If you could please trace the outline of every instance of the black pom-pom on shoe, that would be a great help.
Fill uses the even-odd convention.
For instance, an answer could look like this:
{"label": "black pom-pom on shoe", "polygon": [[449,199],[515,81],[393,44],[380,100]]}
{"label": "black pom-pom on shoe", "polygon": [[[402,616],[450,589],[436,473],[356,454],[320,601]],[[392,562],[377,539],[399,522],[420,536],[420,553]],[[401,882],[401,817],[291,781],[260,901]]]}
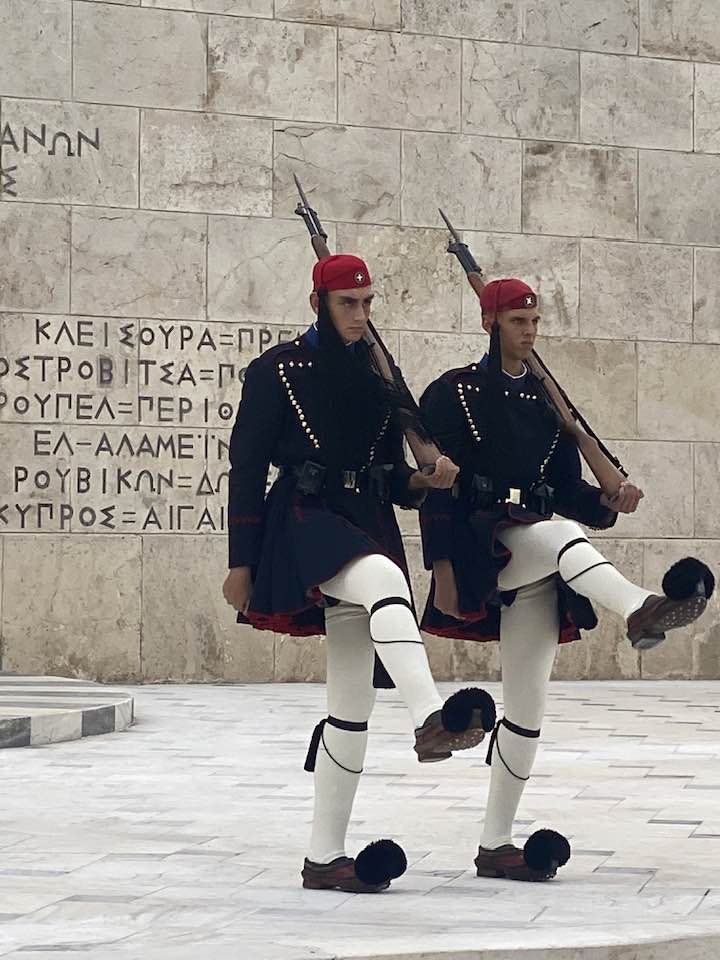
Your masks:
{"label": "black pom-pom on shoe", "polygon": [[[460,690],[450,696],[443,706],[441,714],[441,720],[444,729],[453,732],[462,732],[467,730],[472,726],[481,726],[484,731],[489,732],[495,726],[496,718],[496,710],[494,700],[487,691],[474,687]],[[480,716],[480,724],[476,723],[474,714],[477,710]]]}
{"label": "black pom-pom on shoe", "polygon": [[372,885],[379,885],[399,877],[407,870],[407,859],[403,850],[396,842],[386,839],[381,839],[370,844],[361,851],[354,860],[355,874],[362,882]]}
{"label": "black pom-pom on shoe", "polygon": [[530,869],[541,873],[553,876],[559,867],[563,866],[569,861],[571,854],[570,842],[562,835],[555,831],[547,829],[541,829],[532,834],[525,843],[523,853],[525,861]]}
{"label": "black pom-pom on shoe", "polygon": [[692,557],[687,557],[673,564],[664,576],[662,583],[663,592],[670,600],[679,601],[687,599],[698,592],[698,586],[702,583],[705,597],[709,599],[713,594],[715,586],[715,579],[709,568],[701,561]]}

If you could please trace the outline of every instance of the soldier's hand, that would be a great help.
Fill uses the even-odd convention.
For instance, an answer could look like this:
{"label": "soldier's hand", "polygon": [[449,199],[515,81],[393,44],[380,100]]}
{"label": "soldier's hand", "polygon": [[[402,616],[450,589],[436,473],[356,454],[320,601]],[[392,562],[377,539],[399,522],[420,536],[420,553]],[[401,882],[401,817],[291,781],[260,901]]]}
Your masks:
{"label": "soldier's hand", "polygon": [[424,482],[422,485],[435,489],[451,489],[459,472],[459,468],[454,462],[442,454],[436,461],[432,473],[421,473]]}
{"label": "soldier's hand", "polygon": [[460,613],[457,585],[452,564],[448,559],[434,563],[435,583],[433,604],[441,613],[459,620],[463,619]]}
{"label": "soldier's hand", "polygon": [[245,614],[248,610],[252,589],[252,572],[250,566],[231,568],[223,585],[223,594],[226,601],[236,610]]}
{"label": "soldier's hand", "polygon": [[644,492],[629,481],[626,480],[621,483],[618,491],[614,497],[609,498],[604,495],[601,498],[601,503],[618,513],[632,513],[636,511],[640,502],[644,497]]}

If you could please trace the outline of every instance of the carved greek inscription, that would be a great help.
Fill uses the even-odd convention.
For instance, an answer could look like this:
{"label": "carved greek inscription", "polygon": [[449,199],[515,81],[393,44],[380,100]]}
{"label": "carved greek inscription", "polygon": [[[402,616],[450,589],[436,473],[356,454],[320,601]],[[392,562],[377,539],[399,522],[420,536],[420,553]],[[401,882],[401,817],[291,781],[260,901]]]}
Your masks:
{"label": "carved greek inscription", "polygon": [[5,457],[0,458],[0,532],[127,533],[174,533],[219,534],[225,532],[230,437],[248,364],[266,348],[297,336],[297,329],[213,322],[136,321],[58,316],[0,315],[0,419]]}

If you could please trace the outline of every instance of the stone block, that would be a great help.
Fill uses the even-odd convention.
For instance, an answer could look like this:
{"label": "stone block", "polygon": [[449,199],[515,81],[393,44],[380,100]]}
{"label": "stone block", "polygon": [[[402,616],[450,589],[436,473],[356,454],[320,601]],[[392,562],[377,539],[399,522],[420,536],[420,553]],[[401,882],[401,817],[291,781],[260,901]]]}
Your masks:
{"label": "stone block", "polygon": [[213,114],[198,114],[176,111],[143,111],[141,162],[141,207],[196,212],[272,216],[272,150],[273,130],[271,121]]}
{"label": "stone block", "polygon": [[400,333],[398,360],[409,387],[417,398],[427,386],[444,372],[455,367],[460,367],[480,358],[486,350],[487,337],[470,335],[409,333]]}
{"label": "stone block", "polygon": [[640,54],[654,55],[685,60],[715,61],[720,59],[720,21],[715,0],[640,0]]}
{"label": "stone block", "polygon": [[514,0],[499,4],[493,0],[402,0],[403,28],[406,32],[505,41],[516,41],[520,39],[521,23],[521,5]]}
{"label": "stone block", "polygon": [[396,518],[400,530],[405,542],[408,542],[406,538],[414,538],[419,539],[420,535],[419,514],[417,510],[408,510],[395,507],[395,512]]}
{"label": "stone block", "polygon": [[[36,533],[69,532],[71,528],[70,509],[66,506],[62,523],[60,519],[61,505],[70,504],[71,492],[69,486],[62,490],[63,482],[60,476],[68,470],[67,459],[46,457],[39,454],[36,435],[51,428],[6,422],[3,416],[2,428],[3,444],[3,457],[0,461],[0,498],[5,508],[3,512],[3,532]],[[38,545],[37,537],[33,542]]]}
{"label": "stone block", "polygon": [[145,682],[186,681],[272,682],[274,669],[274,634],[237,624],[235,613],[222,596],[222,585],[227,573],[227,562],[224,538],[174,535],[172,539],[148,536],[143,538],[143,622],[142,671]]}
{"label": "stone block", "polygon": [[249,363],[267,348],[292,339],[304,328],[280,327],[254,323],[185,322],[181,323],[147,320],[138,325],[141,338],[139,361],[138,387],[140,399],[136,416],[143,422],[159,425],[173,423],[183,427],[212,428],[214,436],[219,437],[218,429],[232,427],[241,395],[241,386]]}
{"label": "stone block", "polygon": [[3,202],[0,206],[0,233],[3,243],[3,256],[0,260],[0,311],[32,311],[65,312],[69,311],[70,279],[70,211],[66,207],[41,204]]}
{"label": "stone block", "polygon": [[76,313],[132,317],[171,317],[179,319],[200,319],[205,313],[206,218],[199,215],[170,213],[126,212],[109,209],[76,207],[73,212],[73,232],[72,283],[73,309]]}
{"label": "stone block", "polygon": [[693,340],[697,341],[716,344],[720,343],[720,250],[699,248],[695,250],[694,309]]}
{"label": "stone block", "polygon": [[[693,679],[720,679],[720,602],[717,588],[703,616],[690,628],[693,633],[694,664]],[[679,549],[672,559],[678,556],[693,555],[707,563],[716,576],[720,570],[720,540],[698,540],[686,545],[685,551]]]}
{"label": "stone block", "polygon": [[525,42],[555,47],[602,51],[616,53],[637,53],[638,39],[637,6],[636,0],[607,0],[600,6],[593,0],[528,0],[523,14],[523,38]]}
{"label": "stone block", "polygon": [[402,222],[407,225],[436,227],[443,225],[436,208],[441,207],[457,229],[520,231],[520,187],[522,172],[521,144],[516,140],[505,140],[463,135],[405,132],[403,136],[403,159]]}
{"label": "stone block", "polygon": [[540,142],[528,142],[524,144],[525,156],[523,182],[523,231],[564,235],[612,237],[620,239],[635,239],[637,232],[637,165],[636,152],[629,149]]}
{"label": "stone block", "polygon": [[[309,243],[307,230],[301,221],[211,216],[209,220],[208,278],[208,315],[216,320],[281,325],[289,331],[286,339],[290,339],[298,329],[305,329],[313,319],[308,300],[311,289],[311,271],[316,258]],[[336,249],[335,224],[326,223],[329,249]]]}
{"label": "stone block", "polygon": [[227,113],[332,123],[336,118],[336,86],[335,71],[327,68],[336,59],[336,32],[332,27],[258,19],[210,18],[208,38],[208,102],[211,109]]}
{"label": "stone block", "polygon": [[454,652],[453,641],[443,637],[438,637],[423,633],[423,638],[433,679],[437,682],[459,679],[455,676]]}
{"label": "stone block", "polygon": [[[619,680],[640,679],[640,655],[632,647],[626,636],[625,623],[619,616],[596,605],[595,610],[599,623],[593,631],[584,631],[579,641],[560,645],[553,672],[553,680]],[[612,562],[623,575],[635,583],[642,584],[643,574],[643,543],[637,541],[594,538],[593,542],[603,556]]]}
{"label": "stone block", "polygon": [[138,207],[138,191],[139,111],[134,108],[88,105],[66,102],[15,100],[4,99],[2,107],[2,123],[5,133],[4,137],[3,162],[17,164],[17,196],[24,201],[88,204],[103,204],[122,207]]}
{"label": "stone block", "polygon": [[586,53],[581,56],[581,135],[582,139],[594,143],[689,151],[693,145],[693,64],[634,57]]}
{"label": "stone block", "polygon": [[693,254],[690,248],[638,243],[583,240],[581,244],[580,295],[580,334],[587,337],[632,340],[691,340],[693,335],[692,299],[693,295]]}
{"label": "stone block", "polygon": [[482,686],[486,682],[496,682],[501,679],[500,660],[500,644],[496,641],[477,641],[455,640],[441,638],[451,646],[451,658],[452,679],[459,681],[465,681]]}
{"label": "stone block", "polygon": [[[642,677],[648,679],[718,679],[720,675],[720,609],[716,593],[702,617],[693,625],[669,632],[665,641],[653,649],[642,653]],[[645,545],[645,587],[658,593],[663,575],[672,563],[688,555],[697,556],[717,571],[720,564],[720,543],[716,540],[685,541],[681,540],[650,540]]]}
{"label": "stone block", "polygon": [[275,0],[275,15],[278,19],[289,20],[317,21],[328,24],[352,27],[366,27],[381,30],[399,29],[401,24],[401,0],[375,0],[371,3],[358,4],[355,0]]}
{"label": "stone block", "polygon": [[7,538],[4,563],[3,668],[12,672],[87,678],[104,682],[140,679],[140,540],[134,537],[72,539],[48,535],[42,539],[42,549],[38,549],[38,538],[25,536]]}
{"label": "stone block", "polygon": [[207,28],[205,18],[194,13],[95,3],[83,3],[75,6],[73,28],[74,94],[77,99],[92,102],[192,110],[202,110],[206,104],[207,60]]}
{"label": "stone block", "polygon": [[698,443],[694,445],[694,513],[695,521],[694,532],[697,537],[720,539],[720,511],[718,507],[718,478],[720,478],[720,443]]}
{"label": "stone block", "polygon": [[609,446],[628,471],[630,480],[642,488],[645,494],[635,514],[619,514],[615,527],[605,534],[625,538],[665,537],[670,538],[693,536],[693,506],[691,497],[693,470],[692,447],[690,443],[653,441],[613,441]]}
{"label": "stone block", "polygon": [[461,50],[458,40],[425,36],[398,35],[382,32],[345,29],[340,31],[338,53],[338,106],[340,122],[373,126],[445,131],[460,131]]}
{"label": "stone block", "polygon": [[720,65],[696,63],[695,68],[695,134],[694,149],[699,152],[712,153],[720,153]]}
{"label": "stone block", "polygon": [[547,339],[541,336],[537,343],[537,352],[600,438],[632,438],[637,436],[636,422],[637,374],[635,344],[625,341],[614,341],[567,339]]}
{"label": "stone block", "polygon": [[337,228],[338,250],[356,253],[367,261],[371,271],[376,297],[372,314],[383,327],[407,330],[457,331],[460,327],[460,289],[456,266],[446,254],[443,233],[435,230],[389,226],[374,226],[342,224]]}
{"label": "stone block", "polygon": [[[0,637],[2,636],[3,622],[4,569],[4,543],[7,538],[0,538]],[[0,671],[5,669],[3,665],[3,656],[2,643],[0,643]]]}
{"label": "stone block", "polygon": [[298,175],[311,204],[318,212],[322,221],[330,220],[378,223],[398,223],[400,219],[400,133],[392,130],[377,130],[338,126],[275,124],[274,215],[280,217],[291,217],[297,202],[297,192],[292,174]]}
{"label": "stone block", "polygon": [[207,432],[174,426],[92,426],[66,422],[31,426],[15,423],[3,424],[5,458],[0,465],[0,494],[8,505],[3,521],[6,531],[23,533],[103,535],[141,533],[218,533],[222,528],[227,485],[227,452],[228,430]]}
{"label": "stone block", "polygon": [[465,41],[463,45],[463,129],[465,133],[492,136],[541,139],[573,140],[578,138],[580,98],[578,52],[529,46]]}
{"label": "stone block", "polygon": [[720,198],[715,187],[720,173],[720,155],[697,155],[653,150],[640,152],[639,175],[639,223],[640,239],[715,246],[720,245]]}
{"label": "stone block", "polygon": [[[0,314],[0,421],[23,423],[51,423],[86,422],[112,424],[137,422],[136,402],[138,391],[137,344],[128,341],[122,320],[89,317],[75,318],[63,314],[55,315]],[[59,398],[72,395],[72,402]],[[74,397],[82,397],[80,402],[74,402]]]}
{"label": "stone block", "polygon": [[716,441],[718,437],[718,419],[717,412],[720,408],[720,382],[717,376],[717,370],[720,363],[720,346],[707,344],[640,343],[638,347],[639,370],[638,379],[638,423],[640,436],[651,439]]}
{"label": "stone block", "polygon": [[324,683],[326,678],[326,666],[324,644],[324,637],[303,637],[275,636],[275,682],[319,682]]}
{"label": "stone block", "polygon": [[[572,239],[518,235],[485,234],[465,231],[464,238],[470,247],[488,279],[517,276],[526,280],[538,294],[541,317],[540,330],[547,336],[575,336],[578,332],[579,260],[579,241]],[[455,272],[462,289],[463,310],[462,321],[462,332],[481,332],[481,312],[476,294],[465,280],[460,265],[455,262]]]}
{"label": "stone block", "polygon": [[[259,17],[273,19],[273,0],[142,0],[142,6],[196,11],[200,13],[207,13],[238,17]],[[141,0],[135,0],[137,4]]]}
{"label": "stone block", "polygon": [[430,572],[424,569],[421,541],[419,537],[407,537],[404,541],[414,600],[418,617],[420,619],[426,603],[430,586],[431,578]]}
{"label": "stone block", "polygon": [[71,63],[72,5],[65,0],[35,0],[30,4],[25,0],[0,0],[0,35],[3,39],[2,95],[8,97],[68,98],[71,94]]}

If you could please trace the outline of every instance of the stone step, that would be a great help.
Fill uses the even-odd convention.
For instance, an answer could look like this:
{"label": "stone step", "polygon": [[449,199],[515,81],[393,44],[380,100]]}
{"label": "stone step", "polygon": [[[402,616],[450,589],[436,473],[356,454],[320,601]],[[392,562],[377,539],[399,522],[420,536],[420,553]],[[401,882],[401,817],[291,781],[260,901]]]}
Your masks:
{"label": "stone step", "polygon": [[43,745],[125,730],[134,722],[134,699],[129,693],[117,688],[89,681],[47,676],[28,676],[0,673],[0,748]]}

